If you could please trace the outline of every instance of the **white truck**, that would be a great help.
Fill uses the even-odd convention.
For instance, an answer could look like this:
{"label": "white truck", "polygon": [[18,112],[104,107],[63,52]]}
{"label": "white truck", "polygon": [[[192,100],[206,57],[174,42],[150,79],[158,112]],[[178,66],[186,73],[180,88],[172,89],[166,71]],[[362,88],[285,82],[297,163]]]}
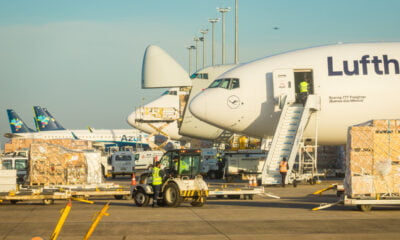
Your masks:
{"label": "white truck", "polygon": [[218,153],[217,149],[211,148],[205,148],[201,149],[201,158],[202,156],[201,165],[201,174],[206,176],[212,179],[214,179],[221,175],[217,157]]}
{"label": "white truck", "polygon": [[148,169],[148,168],[157,158],[157,161],[160,160],[163,155],[163,152],[161,151],[141,151],[135,153],[135,165],[136,165],[135,169],[138,170],[143,170]]}
{"label": "white truck", "polygon": [[259,150],[239,150],[235,151],[225,151],[222,157],[224,159],[225,167],[224,172],[225,170],[225,177],[228,182],[232,181],[235,178],[240,178],[238,177],[247,178],[252,176],[261,174],[263,166],[267,156],[266,152]]}
{"label": "white truck", "polygon": [[135,156],[132,152],[128,151],[117,151],[119,152],[114,152],[111,157],[111,161],[112,169],[111,174],[113,179],[118,175],[130,175],[132,176],[135,171]]}
{"label": "white truck", "polygon": [[4,154],[1,158],[1,165],[0,169],[8,170],[13,169],[15,169],[17,174],[17,183],[23,183],[27,175],[28,171],[28,150],[20,150],[13,152]]}

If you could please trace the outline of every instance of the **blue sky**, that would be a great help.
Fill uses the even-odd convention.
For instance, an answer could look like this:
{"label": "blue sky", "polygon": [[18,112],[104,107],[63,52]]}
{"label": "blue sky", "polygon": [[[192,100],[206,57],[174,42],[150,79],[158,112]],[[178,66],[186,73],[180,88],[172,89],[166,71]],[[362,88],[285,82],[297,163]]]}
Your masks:
{"label": "blue sky", "polygon": [[[0,135],[10,131],[5,110],[9,108],[16,110],[29,126],[33,127],[32,106],[36,105],[47,107],[64,126],[70,129],[80,129],[90,126],[97,128],[131,128],[126,122],[126,116],[143,102],[147,102],[157,97],[164,89],[142,90],[140,83],[142,58],[146,47],[151,44],[159,45],[178,61],[184,68],[188,70],[188,52],[185,47],[193,43],[192,38],[199,35],[199,30],[207,28],[212,30],[207,18],[221,17],[215,7],[234,7],[234,0],[170,0],[166,1],[120,0],[63,0],[24,0],[14,1],[0,0]],[[239,62],[245,62],[268,55],[299,48],[342,42],[399,41],[400,1],[396,0],[338,0],[334,1],[322,0],[239,0]],[[227,63],[233,63],[234,11],[226,14],[226,41]],[[221,63],[221,23],[216,24],[216,62]],[[211,64],[211,32],[206,35],[207,45],[207,63]],[[4,143],[6,139],[1,137],[0,142]]]}

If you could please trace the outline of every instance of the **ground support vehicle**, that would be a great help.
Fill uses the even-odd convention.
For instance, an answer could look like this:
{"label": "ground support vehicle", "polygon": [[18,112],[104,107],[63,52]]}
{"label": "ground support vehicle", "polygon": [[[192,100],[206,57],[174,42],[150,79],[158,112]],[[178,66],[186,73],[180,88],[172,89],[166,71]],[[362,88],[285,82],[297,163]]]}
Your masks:
{"label": "ground support vehicle", "polygon": [[[178,207],[183,202],[190,202],[192,206],[197,207],[203,206],[208,195],[208,188],[206,183],[200,174],[201,154],[201,150],[191,149],[186,149],[184,150],[169,150],[161,157],[161,169],[164,174],[161,190],[157,202],[160,205],[165,205],[171,207]],[[142,173],[142,174],[139,178],[139,183],[132,190],[132,195],[136,205],[140,207],[148,205],[153,196],[153,188],[151,184],[152,178],[151,171]]]}
{"label": "ground support vehicle", "polygon": [[244,150],[230,151],[225,151],[222,157],[225,167],[224,172],[224,176],[227,182],[231,182],[236,179],[248,179],[254,175],[258,175],[262,172],[262,168],[266,159],[267,155],[264,151],[251,149],[242,149]]}
{"label": "ground support vehicle", "polygon": [[163,153],[162,151],[141,151],[139,152],[135,152],[135,169],[138,170],[143,170],[148,169],[148,167],[152,164],[155,159],[159,160],[162,157]]}
{"label": "ground support vehicle", "polygon": [[118,175],[130,175],[134,174],[135,170],[135,156],[132,152],[126,151],[120,151],[112,154],[111,159],[112,170],[111,174],[113,179]]}
{"label": "ground support vehicle", "polygon": [[19,151],[18,151],[6,154],[4,156],[0,157],[0,169],[8,170],[11,169],[16,169],[17,171],[17,182],[22,184],[25,180],[27,174],[28,168],[28,154],[27,150]]}
{"label": "ground support vehicle", "polygon": [[221,168],[221,163],[219,162],[217,149],[211,148],[204,148],[202,149],[201,150],[202,159],[201,166],[201,173],[202,175],[208,177],[206,178],[212,179],[221,178],[223,175],[223,168]]}

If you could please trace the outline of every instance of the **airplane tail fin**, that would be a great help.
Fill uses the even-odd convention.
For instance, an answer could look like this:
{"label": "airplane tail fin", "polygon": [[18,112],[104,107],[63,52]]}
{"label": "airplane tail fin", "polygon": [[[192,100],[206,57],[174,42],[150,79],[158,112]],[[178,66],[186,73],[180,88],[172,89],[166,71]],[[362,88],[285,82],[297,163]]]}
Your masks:
{"label": "airplane tail fin", "polygon": [[43,108],[43,109],[48,115],[53,121],[54,119],[54,122],[59,129],[61,130],[65,130],[65,128],[55,119],[47,109],[48,108]]}
{"label": "airplane tail fin", "polygon": [[34,106],[34,109],[35,117],[37,125],[37,129],[40,131],[49,131],[66,130],[48,111],[46,108],[42,108],[38,106]]}
{"label": "airplane tail fin", "polygon": [[7,109],[7,113],[11,130],[12,133],[22,133],[35,132],[34,130],[28,127],[15,111],[11,109]]}

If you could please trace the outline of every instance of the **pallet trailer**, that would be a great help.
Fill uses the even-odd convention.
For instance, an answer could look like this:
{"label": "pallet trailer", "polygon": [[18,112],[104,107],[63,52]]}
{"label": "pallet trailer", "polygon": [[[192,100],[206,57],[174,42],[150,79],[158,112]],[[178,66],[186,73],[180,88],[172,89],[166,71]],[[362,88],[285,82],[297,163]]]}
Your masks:
{"label": "pallet trailer", "polygon": [[33,188],[31,187],[20,188],[19,190],[6,192],[0,192],[0,202],[9,201],[14,204],[20,201],[28,201],[41,200],[43,204],[48,205],[53,204],[55,200],[68,200],[68,199],[90,203],[94,203],[87,200],[92,197],[108,196],[112,196],[116,199],[131,199],[131,195],[129,190],[116,186],[112,187],[112,185],[100,185],[96,187],[92,186],[88,187],[69,185],[64,185],[66,186],[38,187]]}
{"label": "pallet trailer", "polygon": [[355,206],[359,210],[364,211],[362,212],[367,212],[372,210],[373,205],[400,205],[400,196],[394,196],[383,194],[378,194],[374,197],[354,198],[347,197],[344,193],[344,186],[337,184],[332,184],[332,185],[324,189],[318,191],[313,194],[316,195],[320,195],[324,192],[330,190],[336,190],[336,194],[339,198],[338,202],[330,203],[323,203],[318,207],[311,209],[314,211],[325,209],[337,205],[351,206]]}
{"label": "pallet trailer", "polygon": [[241,187],[229,186],[226,184],[224,185],[219,186],[221,187],[209,187],[209,197],[215,197],[221,199],[226,197],[230,199],[237,199],[252,200],[254,196],[254,195],[265,196],[279,199],[280,197],[275,195],[271,193],[267,193],[265,192],[265,188],[263,186],[255,187]]}

